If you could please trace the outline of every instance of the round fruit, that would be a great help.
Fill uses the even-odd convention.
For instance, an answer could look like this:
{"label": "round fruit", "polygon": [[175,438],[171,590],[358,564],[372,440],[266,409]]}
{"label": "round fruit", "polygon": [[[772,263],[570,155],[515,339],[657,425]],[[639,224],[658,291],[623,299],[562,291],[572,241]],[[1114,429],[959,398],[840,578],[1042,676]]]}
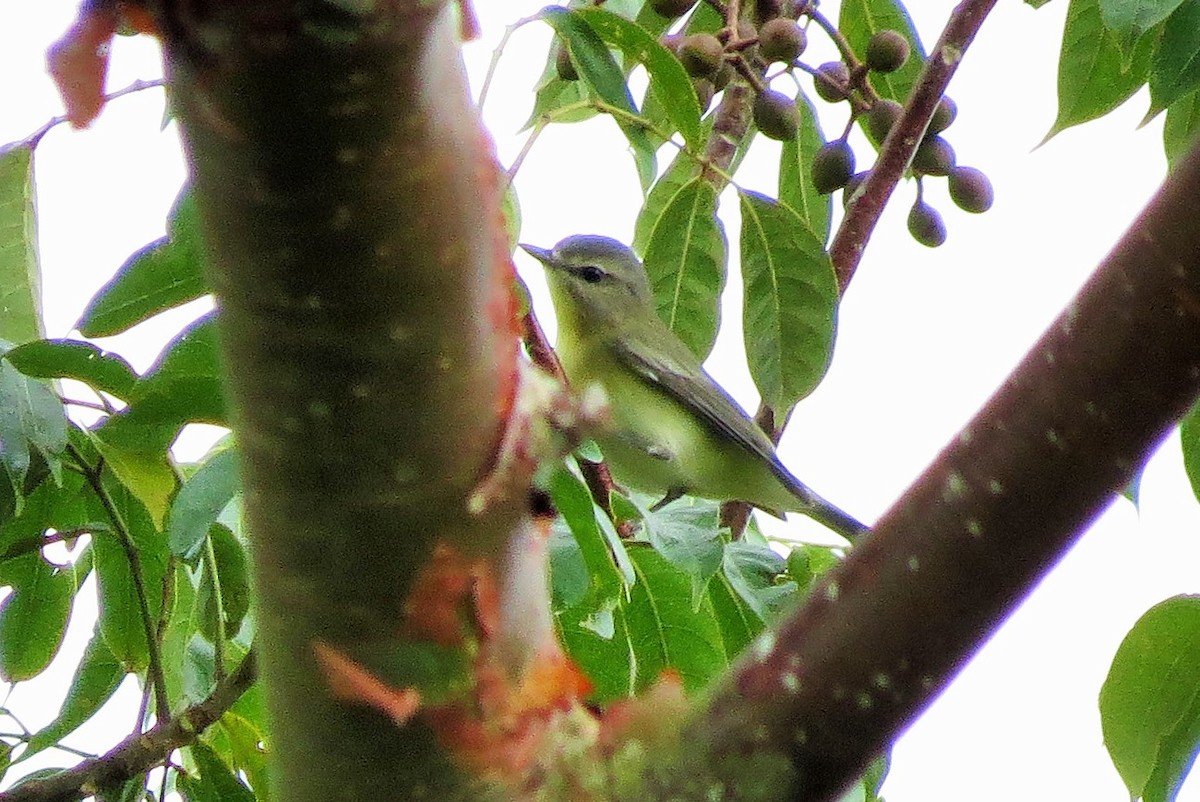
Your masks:
{"label": "round fruit", "polygon": [[715,89],[719,91],[724,89],[736,75],[736,71],[732,65],[727,61],[723,61],[721,66],[717,73],[712,80]]}
{"label": "round fruit", "polygon": [[753,119],[759,130],[767,137],[781,141],[794,139],[798,131],[799,121],[798,111],[794,100],[778,91],[766,89],[756,97],[753,107]]}
{"label": "round fruit", "polygon": [[975,168],[964,166],[956,166],[948,172],[948,188],[951,198],[957,206],[965,211],[978,214],[986,211],[992,206],[994,199],[994,191],[989,179],[983,172]]}
{"label": "round fruit", "polygon": [[939,212],[935,209],[922,201],[918,201],[910,210],[907,220],[908,229],[912,237],[919,243],[931,248],[940,246],[945,242],[947,234],[944,222]]}
{"label": "round fruit", "polygon": [[778,17],[763,24],[759,32],[759,50],[764,59],[770,62],[779,62],[790,64],[803,53],[807,44],[806,32],[793,20],[783,17]]}
{"label": "round fruit", "polygon": [[781,0],[757,0],[756,5],[757,20],[761,23],[779,17],[782,12],[782,4]]}
{"label": "round fruit", "polygon": [[821,147],[815,155],[812,162],[812,178],[814,186],[820,194],[827,194],[847,185],[854,173],[855,167],[855,157],[853,151],[843,138],[828,143]]}
{"label": "round fruit", "polygon": [[579,76],[578,72],[570,56],[568,45],[565,41],[561,41],[555,59],[555,67],[559,78],[565,81],[573,81],[578,80]]}
{"label": "round fruit", "polygon": [[718,72],[723,61],[723,48],[719,40],[713,34],[694,34],[686,37],[681,44],[679,55],[680,60],[690,77],[712,79]]}
{"label": "round fruit", "polygon": [[844,206],[848,207],[850,203],[854,200],[854,196],[858,189],[870,174],[870,171],[864,171],[853,174],[843,189],[842,201]]}
{"label": "round fruit", "polygon": [[675,19],[683,15],[695,5],[696,0],[649,0],[649,4],[654,11],[659,15],[668,19]]}
{"label": "round fruit", "polygon": [[955,120],[957,113],[957,107],[955,102],[948,96],[943,96],[935,110],[927,129],[926,135],[933,135],[941,133],[949,127]]}
{"label": "round fruit", "polygon": [[678,58],[684,37],[682,34],[664,34],[659,39],[660,44]]}
{"label": "round fruit", "polygon": [[873,104],[867,112],[864,120],[867,131],[877,142],[882,142],[903,112],[903,107],[899,102],[889,99],[880,99]]}
{"label": "round fruit", "polygon": [[869,69],[876,72],[885,73],[893,72],[901,67],[908,60],[910,49],[909,44],[902,34],[894,30],[886,30],[878,32],[871,37],[866,48],[865,61]]}
{"label": "round fruit", "polygon": [[937,135],[925,139],[917,149],[911,165],[914,172],[920,175],[927,175],[946,176],[956,164],[956,156],[952,146],[943,138]]}
{"label": "round fruit", "polygon": [[837,102],[847,99],[850,89],[849,85],[850,75],[849,70],[843,62],[837,61],[835,62],[827,62],[818,67],[814,79],[815,90],[820,97],[828,102]]}
{"label": "round fruit", "polygon": [[702,115],[708,109],[712,102],[716,89],[712,81],[705,79],[694,79],[692,83],[697,96]]}

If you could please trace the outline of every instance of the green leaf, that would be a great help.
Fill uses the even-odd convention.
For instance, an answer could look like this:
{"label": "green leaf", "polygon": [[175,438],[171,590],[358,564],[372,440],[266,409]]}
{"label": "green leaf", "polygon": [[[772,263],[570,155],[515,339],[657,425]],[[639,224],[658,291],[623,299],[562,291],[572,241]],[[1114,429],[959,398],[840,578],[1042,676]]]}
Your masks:
{"label": "green leaf", "polygon": [[744,283],[743,326],[750,371],[764,400],[778,413],[787,410],[816,387],[826,372],[832,355],[838,298],[837,281],[829,258],[820,241],[793,210],[757,193],[741,192],[741,266]]}
{"label": "green leaf", "polygon": [[519,200],[513,185],[510,181],[505,188],[501,201],[501,209],[504,217],[506,234],[510,251],[515,249],[519,241],[522,222]]}
{"label": "green leaf", "polygon": [[38,552],[8,562],[5,566],[5,575],[23,574],[13,585],[13,592],[0,603],[0,678],[7,682],[16,682],[31,679],[46,669],[61,645],[70,613],[76,587],[73,568],[57,568],[44,560]]}
{"label": "green leaf", "polygon": [[33,177],[33,146],[21,144],[0,152],[0,340],[18,344],[42,337],[40,314],[40,266],[37,245],[37,212],[35,187]]}
{"label": "green leaf", "polygon": [[786,568],[786,562],[768,546],[736,541],[726,545],[723,560],[723,573],[735,593],[764,621],[770,621],[798,599],[798,585],[790,581],[779,581]]}
{"label": "green leaf", "polygon": [[763,620],[733,588],[728,579],[723,573],[718,573],[708,585],[708,593],[720,631],[727,660],[731,663],[736,660],[744,649],[763,630]]}
{"label": "green leaf", "polygon": [[560,641],[573,662],[580,667],[593,685],[592,698],[601,703],[632,696],[636,692],[635,679],[635,658],[621,607],[617,606],[611,613],[614,633],[609,637],[600,636],[587,622],[591,614],[577,607],[555,615]]}
{"label": "green leaf", "polygon": [[644,65],[649,76],[650,86],[672,124],[690,147],[699,148],[701,141],[700,108],[693,85],[678,59],[652,35],[634,23],[603,8],[593,6],[578,9],[575,13],[579,14],[604,41],[620,49],[628,59]]}
{"label": "green leaf", "polygon": [[222,510],[229,504],[240,488],[238,453],[232,449],[224,449],[211,456],[180,488],[171,507],[167,529],[169,546],[172,553],[191,561],[198,554],[211,525],[215,523]]}
{"label": "green leaf", "polygon": [[1200,403],[1197,403],[1182,419],[1180,427],[1180,437],[1185,470],[1195,496],[1200,502]]}
{"label": "green leaf", "polygon": [[707,596],[696,610],[692,603],[692,582],[688,575],[674,567],[654,549],[632,543],[628,551],[637,571],[638,580],[630,589],[630,598],[624,609],[626,626],[636,668],[635,688],[639,691],[656,681],[665,669],[677,670],[687,691],[699,691],[728,666],[721,632]]}
{"label": "green leaf", "polygon": [[1166,600],[1148,610],[1129,632],[1118,649],[1100,693],[1099,702],[1105,745],[1132,798],[1171,800],[1200,746],[1200,596],[1178,596]]}
{"label": "green leaf", "polygon": [[1127,58],[1127,65],[1131,59],[1137,42],[1148,32],[1168,17],[1184,0],[1098,0],[1103,23]]}
{"label": "green leaf", "polygon": [[196,603],[200,619],[200,632],[210,640],[215,641],[219,632],[218,623],[218,590],[219,586],[220,609],[225,613],[223,627],[227,640],[236,635],[249,608],[250,600],[250,571],[245,547],[228,527],[215,523],[209,531],[216,563],[215,582],[212,564],[206,560],[203,565]]}
{"label": "green leaf", "polygon": [[[97,534],[92,542],[99,593],[99,626],[106,643],[114,656],[128,672],[145,670],[148,655],[146,633],[129,555],[117,532]],[[103,484],[117,516],[124,526],[140,564],[139,583],[144,592],[150,615],[157,620],[160,611],[169,557],[165,537],[156,530],[147,511],[130,490],[107,474],[103,478]],[[103,515],[108,512],[96,501]]]}
{"label": "green leaf", "polygon": [[670,564],[684,573],[691,581],[693,608],[699,608],[710,580],[720,570],[724,545],[719,519],[719,507],[715,503],[698,500],[689,505],[681,500],[649,515],[644,522],[650,543]]}
{"label": "green leaf", "polygon": [[103,427],[93,434],[93,442],[109,468],[119,481],[139,500],[151,517],[155,528],[162,528],[178,481],[165,449],[142,450],[109,440],[107,428]]}
{"label": "green leaf", "polygon": [[179,775],[177,779],[177,787],[187,802],[255,802],[255,794],[235,777],[229,766],[204,742],[194,742],[187,747],[199,770],[198,776],[193,773]]}
{"label": "green leaf", "polygon": [[170,610],[162,640],[161,652],[170,704],[172,711],[202,700],[189,695],[185,680],[188,646],[198,627],[196,611],[196,589],[197,579],[184,563],[175,561],[173,605]]}
{"label": "green leaf", "polygon": [[1149,75],[1154,46],[1154,37],[1143,37],[1136,46],[1132,58],[1127,64],[1113,35],[1105,28],[1097,0],[1071,0],[1068,9],[1058,67],[1058,111],[1056,120],[1044,139],[1043,143],[1065,129],[1103,116],[1122,104],[1145,83]]}
{"label": "green leaf", "polygon": [[[67,419],[61,402],[44,382],[24,376],[6,359],[0,359],[0,467],[5,468],[14,489],[18,490],[24,486],[24,479],[31,466],[34,452],[40,455],[57,478],[60,473],[61,456],[67,446]],[[0,341],[0,354],[6,351],[5,344]]]}
{"label": "green leaf", "polygon": [[1200,85],[1200,0],[1185,0],[1166,21],[1154,55],[1149,81],[1151,97],[1151,108],[1148,117],[1171,105],[1180,99],[1195,92]]}
{"label": "green leaf", "polygon": [[696,171],[696,166],[692,157],[681,150],[651,188],[636,219],[632,247],[634,251],[640,255],[644,255],[652,234],[666,208],[684,185],[689,183]]}
{"label": "green leaf", "polygon": [[1177,164],[1190,150],[1200,132],[1200,92],[1192,92],[1169,106],[1167,109],[1163,131],[1164,149],[1170,169],[1174,169]]}
{"label": "green leaf", "polygon": [[[558,6],[548,6],[537,15],[552,26],[560,37],[569,43],[571,56],[578,69],[580,79],[593,89],[603,102],[624,112],[629,117],[637,117],[638,113],[620,68],[613,58],[604,42],[578,11],[568,11]],[[643,189],[648,189],[656,176],[656,149],[643,128],[625,117],[614,117],[630,144]]]}
{"label": "green leaf", "polygon": [[259,745],[266,742],[266,736],[261,729],[248,719],[228,710],[222,716],[217,726],[221,727],[227,735],[230,747],[229,752],[231,768],[236,772],[244,772],[258,799],[265,800],[269,798],[269,774],[265,750]]}
{"label": "green leaf", "polygon": [[89,642],[80,663],[76,667],[75,674],[59,712],[53,721],[37,732],[29,739],[26,749],[21,753],[20,760],[24,760],[45,749],[56,744],[92,717],[115,692],[125,674],[97,630]]}
{"label": "green leaf", "polygon": [[580,604],[587,598],[590,587],[590,575],[580,547],[563,519],[559,516],[553,524],[548,546],[548,558],[551,592],[551,610],[556,613],[571,609]]}
{"label": "green leaf", "polygon": [[596,519],[604,514],[598,511],[585,484],[561,464],[551,476],[548,489],[555,506],[566,522],[579,547],[582,558],[587,567],[589,586],[586,597],[590,611],[609,607],[621,593],[628,580],[615,560],[606,537]]}
{"label": "green leaf", "polygon": [[129,363],[117,354],[104,351],[91,343],[68,339],[36,340],[17,347],[6,353],[4,357],[26,376],[49,379],[67,378],[83,382],[95,390],[102,391],[121,399],[128,399],[138,378]]}
{"label": "green leaf", "polygon": [[121,332],[161,312],[200,297],[210,291],[203,273],[204,255],[197,210],[190,187],[185,186],[168,216],[168,236],[151,243],[130,257],[89,303],[76,327],[86,337],[110,336]]}
{"label": "green leaf", "polygon": [[800,119],[798,136],[783,142],[780,160],[778,187],[778,199],[794,210],[807,224],[809,229],[824,242],[828,241],[831,231],[832,195],[818,193],[811,179],[811,166],[813,158],[825,141],[813,104],[802,91],[796,98]]}
{"label": "green leaf", "polygon": [[862,57],[873,34],[883,30],[894,30],[899,32],[910,42],[911,56],[900,69],[887,74],[872,73],[870,77],[871,83],[880,97],[895,100],[902,103],[906,101],[922,70],[925,52],[911,19],[903,4],[892,0],[845,0],[841,3],[838,25],[839,29],[855,53]]}
{"label": "green leaf", "polygon": [[649,241],[644,262],[656,299],[658,314],[701,360],[707,357],[714,344],[718,327],[720,294],[724,286],[727,255],[727,244],[723,227],[716,214],[717,196],[711,185],[702,178],[696,178],[677,191],[660,216]]}

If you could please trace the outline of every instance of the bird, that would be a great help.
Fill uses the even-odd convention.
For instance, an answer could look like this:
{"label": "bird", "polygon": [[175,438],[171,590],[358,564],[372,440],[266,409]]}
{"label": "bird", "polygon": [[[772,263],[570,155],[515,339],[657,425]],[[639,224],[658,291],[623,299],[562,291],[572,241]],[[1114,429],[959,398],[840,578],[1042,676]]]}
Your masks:
{"label": "bird", "polygon": [[786,511],[805,514],[844,537],[853,538],[868,530],[866,526],[813,491],[783,466],[770,439],[703,368],[698,357],[659,317],[645,267],[632,250],[615,239],[594,234],[565,237],[550,250],[522,243],[520,247],[543,265],[559,328],[555,349],[569,383],[579,392],[598,384],[609,402],[610,420],[591,434],[617,482],[649,494],[663,494],[655,510],[686,494],[722,501],[743,501],[781,519]]}

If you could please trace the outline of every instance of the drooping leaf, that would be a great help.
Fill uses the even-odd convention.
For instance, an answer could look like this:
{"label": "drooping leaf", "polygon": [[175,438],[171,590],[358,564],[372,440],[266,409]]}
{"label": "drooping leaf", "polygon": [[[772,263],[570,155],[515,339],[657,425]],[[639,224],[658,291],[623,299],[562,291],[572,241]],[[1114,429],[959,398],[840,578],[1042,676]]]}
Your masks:
{"label": "drooping leaf", "polygon": [[177,777],[177,787],[187,802],[256,802],[255,794],[236,777],[230,768],[208,745],[201,741],[196,741],[187,747],[199,770],[198,775],[193,773],[181,774]]}
{"label": "drooping leaf", "polygon": [[786,567],[786,561],[767,546],[738,541],[725,545],[723,564],[723,574],[739,597],[764,621],[773,620],[779,612],[794,603],[798,597],[798,586],[792,581],[780,581]]}
{"label": "drooping leaf", "polygon": [[1147,116],[1152,116],[1200,88],[1200,0],[1184,0],[1166,21],[1153,58],[1149,79],[1151,98],[1151,109]]}
{"label": "drooping leaf", "polygon": [[1184,0],[1099,0],[1099,8],[1104,25],[1128,60],[1131,62],[1137,41],[1169,16]]}
{"label": "drooping leaf", "polygon": [[[39,454],[56,477],[60,474],[61,456],[67,446],[67,419],[61,402],[44,382],[24,376],[6,359],[0,359],[0,465],[5,471],[15,491],[22,488],[34,454]],[[0,341],[0,354],[7,352],[7,344]]]}
{"label": "drooping leaf", "polygon": [[648,190],[656,175],[656,149],[643,127],[631,121],[639,115],[621,70],[610,54],[607,46],[578,11],[571,11],[555,6],[547,6],[538,15],[554,28],[557,34],[569,43],[571,56],[582,80],[607,104],[625,113],[614,118],[629,142],[643,189]]}
{"label": "drooping leaf", "polygon": [[67,378],[83,382],[98,391],[103,391],[121,399],[128,399],[138,378],[129,363],[115,353],[107,352],[88,342],[68,339],[36,340],[17,347],[4,355],[25,376],[50,379]]}
{"label": "drooping leaf", "polygon": [[793,209],[756,193],[741,192],[741,266],[744,283],[743,327],[750,372],[765,401],[776,411],[787,410],[816,387],[826,372],[832,355],[838,297],[837,283],[832,264],[820,241]]}
{"label": "drooping leaf", "polygon": [[218,635],[218,608],[224,614],[223,628],[226,638],[232,638],[237,632],[249,608],[250,600],[250,580],[249,565],[245,548],[230,529],[220,524],[214,524],[209,531],[209,537],[212,544],[215,567],[206,559],[203,564],[196,602],[200,619],[200,632],[209,639],[215,641]]}
{"label": "drooping leaf", "polygon": [[249,719],[228,710],[221,718],[217,725],[223,729],[228,738],[231,770],[244,773],[258,800],[269,799],[269,775],[266,751],[260,744],[265,742],[266,734]]}
{"label": "drooping leaf", "polygon": [[903,4],[892,0],[843,0],[840,8],[838,28],[856,54],[862,57],[873,34],[885,30],[894,30],[902,34],[910,44],[911,54],[903,66],[894,72],[882,74],[877,73],[871,74],[871,83],[881,97],[905,103],[922,70],[925,51],[910,17]]}
{"label": "drooping leaf", "polygon": [[664,173],[654,184],[647,195],[635,222],[633,242],[631,247],[638,254],[644,256],[654,230],[668,205],[684,185],[689,183],[696,172],[696,167],[692,158],[684,152],[679,152]]}
{"label": "drooping leaf", "polygon": [[1163,130],[1164,150],[1170,169],[1174,168],[1179,161],[1191,148],[1200,133],[1200,92],[1193,92],[1173,103],[1167,108]]}
{"label": "drooping leaf", "polygon": [[108,648],[98,629],[93,635],[77,668],[62,705],[55,719],[31,737],[20,757],[21,761],[59,742],[92,717],[115,692],[124,677],[124,672]]}
{"label": "drooping leaf", "polygon": [[1196,404],[1183,418],[1180,425],[1180,438],[1185,470],[1195,496],[1200,502],[1200,404]]}
{"label": "drooping leaf", "polygon": [[139,448],[129,436],[109,439],[107,429],[104,427],[93,433],[93,443],[114,475],[141,503],[150,516],[154,527],[162,529],[177,483],[177,478],[164,448]]}
{"label": "drooping leaf", "polygon": [[660,216],[648,243],[644,262],[656,300],[658,314],[701,360],[707,357],[714,344],[718,327],[720,294],[724,286],[727,246],[723,225],[716,215],[716,195],[711,185],[700,177],[683,186],[672,198]]}
{"label": "drooping leaf", "polygon": [[811,101],[801,92],[796,99],[800,120],[798,136],[783,142],[781,153],[778,183],[778,198],[804,219],[810,230],[824,242],[828,240],[831,228],[832,195],[818,193],[811,179],[811,168],[813,157],[826,141]]}
{"label": "drooping leaf", "polygon": [[761,631],[763,627],[762,619],[733,588],[728,579],[723,573],[717,573],[708,586],[708,593],[721,634],[721,638],[727,659],[731,664]]}
{"label": "drooping leaf", "polygon": [[1058,110],[1056,119],[1043,141],[1068,128],[1103,116],[1122,104],[1145,83],[1149,75],[1154,46],[1154,37],[1142,37],[1136,45],[1132,58],[1127,64],[1115,39],[1105,27],[1100,13],[1099,0],[1071,0],[1068,7],[1058,68]]}
{"label": "drooping leaf", "polygon": [[171,506],[167,529],[169,545],[172,553],[190,560],[197,555],[211,526],[239,490],[239,462],[236,450],[226,449],[213,454],[180,488]]}
{"label": "drooping leaf", "polygon": [[0,151],[0,340],[18,344],[39,338],[42,334],[40,315],[40,266],[37,245],[37,212],[33,170],[33,150],[31,146],[22,144]]}
{"label": "drooping leaf", "polygon": [[630,578],[624,575],[609,546],[609,542],[598,522],[598,511],[585,484],[564,466],[559,466],[551,476],[548,488],[554,504],[566,522],[579,548],[581,557],[586,565],[589,587],[585,597],[591,610],[611,607]]}
{"label": "drooping leaf", "polygon": [[52,566],[38,553],[32,553],[5,563],[5,583],[12,582],[13,592],[0,603],[0,678],[7,682],[16,682],[31,679],[44,671],[61,646],[74,597],[76,586],[73,568]]}
{"label": "drooping leaf", "polygon": [[592,6],[579,9],[576,13],[582,16],[602,40],[620,49],[629,60],[645,66],[655,96],[662,102],[666,115],[687,144],[693,147],[699,147],[701,133],[700,118],[701,112],[692,83],[679,60],[652,35],[634,23],[619,16],[606,8]]}
{"label": "drooping leaf", "polygon": [[1128,633],[1118,649],[1100,693],[1099,701],[1105,745],[1132,798],[1172,800],[1200,747],[1200,596],[1175,596],[1149,609]]}
{"label": "drooping leaf", "polygon": [[698,609],[710,580],[720,568],[724,546],[719,520],[718,504],[701,499],[689,504],[679,501],[649,515],[643,522],[651,544],[671,565],[685,574],[691,582],[693,606]]}

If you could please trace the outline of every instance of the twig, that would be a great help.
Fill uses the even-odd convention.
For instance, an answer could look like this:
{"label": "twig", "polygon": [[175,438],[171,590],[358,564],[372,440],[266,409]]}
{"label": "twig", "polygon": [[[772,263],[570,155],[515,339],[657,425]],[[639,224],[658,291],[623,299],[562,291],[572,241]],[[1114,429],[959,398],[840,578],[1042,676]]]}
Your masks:
{"label": "twig", "polygon": [[954,72],[996,0],[965,0],[952,13],[899,119],[892,127],[881,146],[877,160],[867,177],[855,203],[850,205],[830,247],[830,253],[842,292],[850,282],[885,204],[904,173]]}
{"label": "twig", "polygon": [[195,741],[198,735],[218,720],[255,682],[257,675],[255,654],[252,650],[242,661],[235,671],[215,688],[207,698],[185,709],[178,715],[145,732],[132,734],[104,755],[86,760],[71,768],[46,778],[28,781],[0,794],[0,802],[68,802],[92,795],[98,790],[115,785],[144,772],[165,761],[173,751]]}
{"label": "twig", "polygon": [[[0,151],[12,146],[23,144],[34,148],[48,132],[59,125],[69,122],[69,118],[63,114],[52,118],[25,139],[0,147]],[[140,79],[123,88],[110,93],[104,97],[104,103],[147,89],[166,86],[165,78],[145,80]]]}

